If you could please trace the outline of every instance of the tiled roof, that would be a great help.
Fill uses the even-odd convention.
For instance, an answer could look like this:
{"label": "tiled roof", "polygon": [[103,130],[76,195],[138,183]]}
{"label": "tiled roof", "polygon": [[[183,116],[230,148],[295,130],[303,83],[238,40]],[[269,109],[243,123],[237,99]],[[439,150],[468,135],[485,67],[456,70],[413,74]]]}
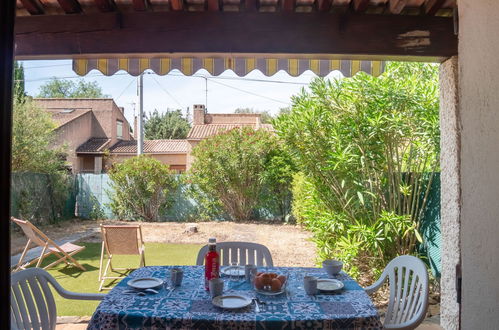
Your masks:
{"label": "tiled roof", "polygon": [[112,139],[104,138],[91,138],[81,145],[76,149],[76,153],[102,153],[107,146],[111,140]]}
{"label": "tiled roof", "polygon": [[52,118],[56,123],[58,128],[91,111],[91,109],[87,108],[68,109],[58,108],[49,108],[44,110],[48,113],[51,114]]}
{"label": "tiled roof", "polygon": [[[187,140],[179,139],[166,139],[162,140],[144,140],[144,153],[167,154],[178,154],[187,153],[188,144]],[[137,141],[120,141],[110,148],[110,153],[124,153],[128,154],[137,152]]]}
{"label": "tiled roof", "polygon": [[[256,128],[256,124],[204,124],[202,125],[193,125],[188,135],[187,139],[203,139],[235,128],[246,127]],[[273,126],[270,124],[261,124],[259,128],[269,131],[273,131]]]}

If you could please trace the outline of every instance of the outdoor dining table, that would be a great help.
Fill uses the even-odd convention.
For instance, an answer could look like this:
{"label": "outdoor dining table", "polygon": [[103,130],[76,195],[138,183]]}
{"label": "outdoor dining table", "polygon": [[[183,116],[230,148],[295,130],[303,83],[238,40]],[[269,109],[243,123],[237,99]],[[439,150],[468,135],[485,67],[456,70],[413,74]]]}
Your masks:
{"label": "outdoor dining table", "polygon": [[171,266],[150,266],[135,270],[114,287],[101,302],[92,317],[87,329],[381,329],[382,325],[375,307],[369,297],[356,281],[343,272],[334,277],[344,283],[344,288],[339,292],[331,294],[306,295],[303,286],[303,275],[311,275],[321,278],[330,278],[322,268],[283,267],[259,268],[258,270],[269,271],[288,275],[288,282],[285,292],[276,296],[269,296],[256,293],[251,284],[241,279],[237,281],[233,278],[225,277],[224,294],[240,294],[251,298],[258,297],[263,304],[259,304],[259,313],[255,309],[255,304],[236,310],[225,310],[212,305],[210,293],[204,287],[204,266],[180,266],[184,272],[182,285],[173,289],[168,285],[159,289],[159,293],[142,296],[134,293],[123,293],[129,289],[127,282],[133,278],[152,277],[169,281]]}

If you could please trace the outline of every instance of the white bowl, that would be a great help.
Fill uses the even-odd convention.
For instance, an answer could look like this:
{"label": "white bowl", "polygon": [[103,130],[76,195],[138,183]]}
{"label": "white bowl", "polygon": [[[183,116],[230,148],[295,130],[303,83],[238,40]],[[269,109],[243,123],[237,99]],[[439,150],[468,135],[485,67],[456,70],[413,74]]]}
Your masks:
{"label": "white bowl", "polygon": [[327,272],[327,274],[331,276],[334,275],[338,274],[342,270],[343,264],[342,262],[338,260],[328,259],[322,262],[323,269]]}

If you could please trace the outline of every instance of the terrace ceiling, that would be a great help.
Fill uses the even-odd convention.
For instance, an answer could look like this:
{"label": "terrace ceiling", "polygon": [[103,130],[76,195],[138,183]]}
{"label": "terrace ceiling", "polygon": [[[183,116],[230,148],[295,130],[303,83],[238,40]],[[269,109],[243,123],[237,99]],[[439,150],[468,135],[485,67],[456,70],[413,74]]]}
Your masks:
{"label": "terrace ceiling", "polygon": [[308,13],[317,11],[324,12],[345,12],[350,10],[374,14],[394,14],[451,16],[456,5],[456,0],[248,0],[112,0],[17,0],[17,16],[33,15],[90,14],[102,12],[114,12],[153,11],[157,12],[166,11],[212,11],[235,12],[249,11],[268,12],[278,12],[283,11]]}
{"label": "terrace ceiling", "polygon": [[151,58],[175,54],[236,54],[240,55],[275,54],[285,57],[291,55],[303,54],[317,58],[335,55],[348,55],[350,59],[374,60],[381,59],[398,59],[440,61],[457,53],[457,40],[453,15],[456,9],[456,0],[17,0],[16,37],[15,53],[19,59],[50,58],[92,58],[134,56]]}

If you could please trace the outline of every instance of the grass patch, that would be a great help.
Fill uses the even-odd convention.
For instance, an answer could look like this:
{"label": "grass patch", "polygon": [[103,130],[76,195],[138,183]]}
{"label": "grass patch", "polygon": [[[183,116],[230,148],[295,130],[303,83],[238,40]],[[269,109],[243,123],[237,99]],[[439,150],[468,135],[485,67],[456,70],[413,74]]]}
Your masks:
{"label": "grass patch", "polygon": [[[101,248],[101,243],[81,243],[87,248],[74,257],[88,270],[82,271],[75,267],[62,263],[48,270],[48,271],[64,288],[70,291],[86,293],[97,293],[99,285],[98,277]],[[195,265],[197,254],[202,245],[198,244],[178,244],[146,243],[145,253],[146,263],[147,266],[159,265]],[[54,292],[57,308],[57,312],[58,316],[91,316],[99,303],[98,301],[80,301],[64,299]],[[137,267],[139,264],[139,258],[134,256],[118,256],[113,258],[113,265],[116,267]],[[55,260],[52,256],[43,261],[42,267]],[[110,280],[105,284],[116,284],[118,280],[113,283]],[[104,294],[110,290],[103,290]]]}

